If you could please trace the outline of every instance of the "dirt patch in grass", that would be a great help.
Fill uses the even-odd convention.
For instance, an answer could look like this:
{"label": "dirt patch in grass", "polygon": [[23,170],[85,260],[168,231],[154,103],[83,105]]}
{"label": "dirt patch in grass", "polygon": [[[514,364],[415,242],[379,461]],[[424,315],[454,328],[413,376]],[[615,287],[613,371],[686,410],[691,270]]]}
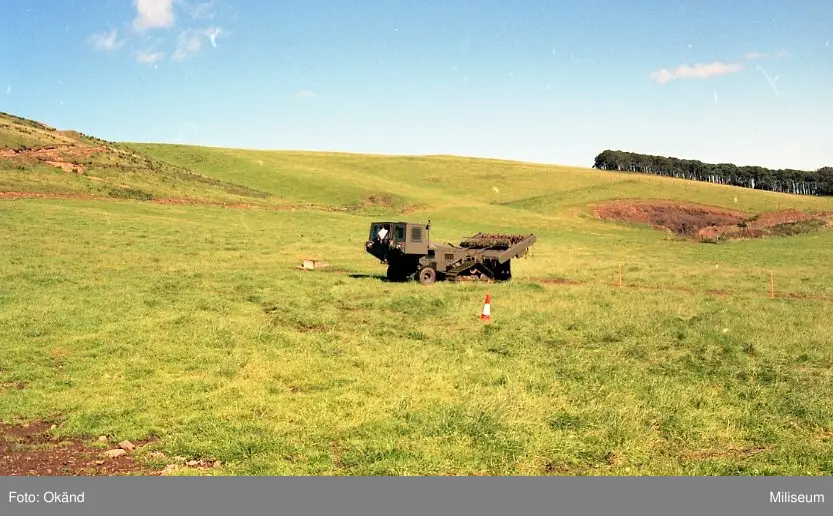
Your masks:
{"label": "dirt patch in grass", "polygon": [[42,162],[62,170],[69,173],[82,173],[86,170],[79,162],[94,154],[104,152],[108,149],[102,147],[79,145],[61,145],[34,149],[5,149],[0,151],[0,157],[7,158],[22,158]]}
{"label": "dirt patch in grass", "polygon": [[783,211],[767,212],[745,220],[738,224],[709,227],[701,229],[697,235],[700,240],[706,242],[717,242],[734,238],[757,238],[771,236],[791,236],[820,230],[829,225],[829,214],[810,214],[794,210],[781,210]]}
{"label": "dirt patch in grass", "polygon": [[52,166],[60,169],[68,173],[80,173],[84,171],[84,169],[81,165],[77,165],[72,163],[54,160],[44,160],[44,162]]}
{"label": "dirt patch in grass", "polygon": [[594,216],[604,220],[648,224],[658,229],[670,230],[679,235],[692,236],[705,227],[740,223],[746,219],[746,215],[741,212],[716,207],[687,203],[678,203],[670,201],[626,201],[622,200],[597,205],[594,209]]}
{"label": "dirt patch in grass", "polygon": [[742,212],[718,207],[668,201],[619,200],[596,205],[592,208],[594,216],[603,220],[648,224],[659,230],[669,231],[680,236],[704,242],[712,243],[741,238],[754,238],[795,235],[819,230],[831,224],[831,214],[821,213],[812,214],[793,210],[786,210],[764,213],[751,217]]}
{"label": "dirt patch in grass", "polygon": [[540,283],[548,284],[563,285],[581,285],[582,283],[578,281],[566,278],[560,277],[554,278],[533,278],[533,281]]}
{"label": "dirt patch in grass", "polygon": [[364,202],[364,206],[376,206],[389,208],[395,206],[397,203],[397,199],[393,196],[389,194],[382,193],[378,194],[370,194],[365,197]]}
{"label": "dirt patch in grass", "polygon": [[387,193],[368,193],[361,200],[346,205],[335,207],[331,207],[326,211],[353,213],[369,210],[383,209],[388,210],[394,210],[401,214],[411,213],[422,209],[426,206],[418,204],[409,204],[402,198],[396,195]]}
{"label": "dirt patch in grass", "polygon": [[53,424],[47,422],[39,421],[20,425],[0,424],[0,476],[79,476],[160,475],[162,471],[153,469],[134,460],[129,451],[117,457],[109,457],[104,454],[109,449],[118,449],[118,444],[100,448],[76,439],[57,438],[49,434]]}
{"label": "dirt patch in grass", "polygon": [[24,390],[27,386],[26,382],[19,381],[17,382],[0,382],[0,389],[6,390],[10,390],[14,389],[19,390]]}

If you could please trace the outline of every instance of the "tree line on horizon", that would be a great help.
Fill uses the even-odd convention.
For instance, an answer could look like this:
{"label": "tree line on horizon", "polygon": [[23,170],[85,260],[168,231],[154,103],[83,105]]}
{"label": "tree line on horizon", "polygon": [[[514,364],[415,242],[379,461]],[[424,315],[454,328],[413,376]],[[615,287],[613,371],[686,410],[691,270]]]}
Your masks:
{"label": "tree line on horizon", "polygon": [[700,161],[650,155],[614,150],[605,150],[596,156],[593,168],[602,170],[649,174],[764,190],[802,195],[833,196],[833,167],[826,166],[814,171],[787,169],[774,170],[759,166],[739,166],[727,163],[715,164],[704,163]]}

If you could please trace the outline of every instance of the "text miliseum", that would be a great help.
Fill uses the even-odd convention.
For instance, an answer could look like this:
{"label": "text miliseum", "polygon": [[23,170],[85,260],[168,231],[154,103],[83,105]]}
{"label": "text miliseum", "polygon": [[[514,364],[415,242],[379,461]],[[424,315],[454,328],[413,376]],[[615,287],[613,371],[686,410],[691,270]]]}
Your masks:
{"label": "text miliseum", "polygon": [[825,495],[820,493],[794,493],[786,491],[780,491],[776,492],[770,492],[770,503],[825,503]]}

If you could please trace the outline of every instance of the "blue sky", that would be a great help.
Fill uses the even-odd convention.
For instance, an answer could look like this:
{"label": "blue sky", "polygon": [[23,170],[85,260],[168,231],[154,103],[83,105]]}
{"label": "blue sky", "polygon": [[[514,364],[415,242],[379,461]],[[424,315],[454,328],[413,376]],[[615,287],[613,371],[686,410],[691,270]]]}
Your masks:
{"label": "blue sky", "polygon": [[598,152],[608,148],[716,162],[810,169],[833,164],[833,15],[830,0],[653,2],[637,0],[607,1],[470,1],[368,2],[329,0],[116,0],[89,2],[56,2],[52,0],[4,0],[0,24],[0,110],[115,141],[175,142],[228,147],[323,150],[393,154],[457,154],[589,166]]}

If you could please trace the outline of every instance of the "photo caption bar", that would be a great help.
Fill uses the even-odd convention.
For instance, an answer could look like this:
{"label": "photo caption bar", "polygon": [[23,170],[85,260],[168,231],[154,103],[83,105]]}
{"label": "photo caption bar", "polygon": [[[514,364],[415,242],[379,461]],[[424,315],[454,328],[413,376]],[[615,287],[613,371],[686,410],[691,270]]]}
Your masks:
{"label": "photo caption bar", "polygon": [[833,478],[757,477],[731,477],[653,478],[569,477],[444,478],[430,477],[319,478],[313,477],[133,477],[3,477],[0,481],[3,495],[0,514],[11,516],[38,515],[84,516],[168,514],[204,516],[209,514],[318,516],[433,515],[578,515],[723,515],[830,515]]}

